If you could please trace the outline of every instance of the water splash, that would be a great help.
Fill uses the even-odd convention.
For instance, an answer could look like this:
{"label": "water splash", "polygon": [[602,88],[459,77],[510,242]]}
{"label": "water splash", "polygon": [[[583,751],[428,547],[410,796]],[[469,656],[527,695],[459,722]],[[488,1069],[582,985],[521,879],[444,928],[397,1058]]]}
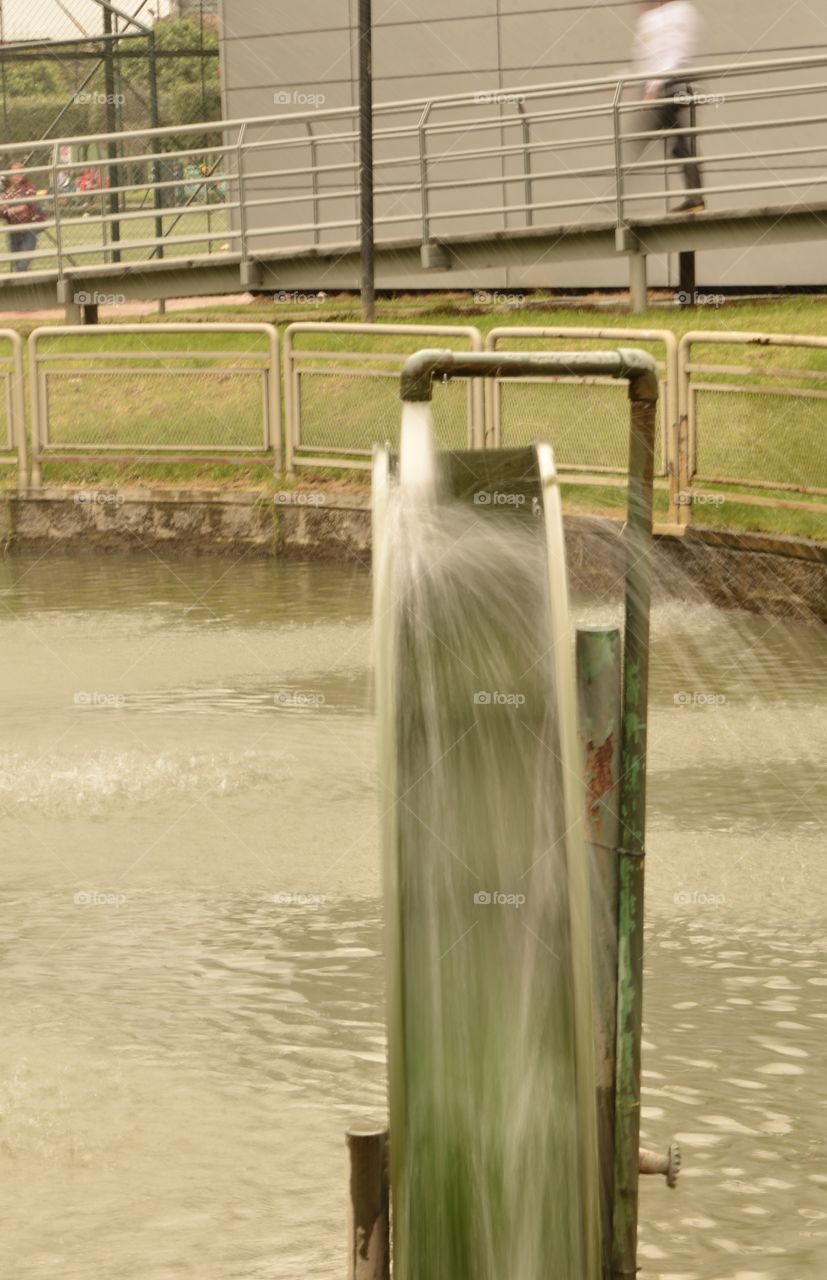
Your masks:
{"label": "water splash", "polygon": [[385,487],[382,458],[378,465],[376,572],[378,694],[385,787],[385,876],[390,964],[390,1078],[396,1275],[401,1280],[541,1280],[585,1280],[596,1252],[590,1210],[582,1195],[584,1162],[596,1180],[596,1161],[580,1130],[577,1052],[578,1001],[568,879],[565,754],[556,645],[560,640],[559,602],[552,594],[544,526],[525,501],[506,513],[427,498],[439,485],[432,457],[411,458],[423,440],[425,416],[406,414],[398,488]]}

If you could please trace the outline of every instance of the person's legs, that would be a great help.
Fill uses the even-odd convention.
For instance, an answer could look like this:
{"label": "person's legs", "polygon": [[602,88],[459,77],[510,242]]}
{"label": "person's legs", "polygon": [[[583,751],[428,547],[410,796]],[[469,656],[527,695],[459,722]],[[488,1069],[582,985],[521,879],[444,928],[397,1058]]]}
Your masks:
{"label": "person's legs", "polygon": [[[36,232],[29,230],[18,232],[11,232],[10,237],[11,253],[16,254],[21,254],[35,250],[37,239]],[[27,258],[19,258],[14,264],[14,272],[24,272],[28,271],[31,259]]]}
{"label": "person's legs", "polygon": [[[677,159],[686,161],[681,168],[685,190],[693,192],[683,204],[703,207],[702,178],[701,169],[697,159],[697,148],[695,135],[679,133],[674,137],[672,148],[672,156]],[[689,127],[691,118],[687,100],[693,95],[690,84],[676,84],[668,86],[675,95],[674,105],[669,107],[670,119],[666,127],[669,131]]]}
{"label": "person's legs", "polygon": [[[640,177],[640,173],[629,169],[641,160],[655,138],[628,138],[629,134],[651,133],[660,131],[662,127],[658,109],[642,103],[636,110],[621,117],[621,126],[624,137],[622,144],[622,162],[624,167],[623,184],[626,193]],[[624,127],[623,121],[628,121],[628,127]]]}

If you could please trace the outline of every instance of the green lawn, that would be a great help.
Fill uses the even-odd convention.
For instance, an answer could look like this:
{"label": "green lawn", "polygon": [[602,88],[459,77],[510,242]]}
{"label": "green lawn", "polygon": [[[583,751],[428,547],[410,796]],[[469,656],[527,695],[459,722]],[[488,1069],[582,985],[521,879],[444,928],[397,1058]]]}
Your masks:
{"label": "green lawn", "polygon": [[[693,507],[693,523],[730,529],[794,533],[827,540],[827,496],[794,489],[827,490],[827,350],[720,347],[702,343],[692,349],[694,362],[749,366],[749,374],[712,373],[701,378],[711,388],[698,394],[697,436],[700,488],[714,497]],[[216,354],[202,363],[208,376],[170,374],[173,363],[163,358],[169,340],[144,335],[139,340],[147,355],[142,372],[77,376],[71,361],[61,362],[61,376],[50,379],[55,438],[65,442],[196,443],[255,444],[260,400],[249,342],[241,336],[199,335],[199,351],[235,353],[229,362]],[[668,329],[680,336],[689,330],[827,334],[827,298],[792,298],[760,303],[749,301],[685,311],[661,305],[634,319],[621,308],[556,307],[542,296],[504,310],[474,304],[467,293],[379,300],[377,320],[392,323],[473,325],[485,333],[497,325]],[[559,462],[583,468],[623,467],[629,411],[622,388],[529,385],[507,386],[503,393],[503,444],[547,436],[555,446]],[[309,444],[369,449],[375,440],[398,438],[399,411],[395,373],[405,355],[422,345],[467,345],[459,339],[400,337],[373,338],[369,348],[393,358],[380,367],[394,376],[379,379],[355,377],[309,356],[303,362],[303,438]],[[247,461],[238,466],[207,463],[149,465],[138,460],[120,463],[48,462],[45,473],[48,483],[224,483],[271,486],[274,482],[267,468]],[[268,321],[281,329],[296,320],[360,320],[358,299],[346,297],[291,303],[268,296],[251,303],[169,314],[168,320]],[[441,441],[445,446],[463,445],[466,391],[457,383],[435,389],[434,414]],[[571,486],[565,489],[568,508],[615,512],[625,503],[624,488]],[[298,350],[354,352],[366,349],[364,337],[313,334],[299,339]],[[301,471],[299,484],[367,483],[365,473]],[[113,353],[130,348],[135,341],[107,322],[103,350]],[[615,344],[606,337],[599,341],[560,341],[567,348],[605,349]],[[53,347],[71,354],[71,340],[63,339]],[[803,388],[816,395],[792,396],[789,388]],[[721,388],[736,383],[748,389],[735,393]],[[652,346],[622,337],[618,344]],[[528,350],[536,340],[526,339],[516,345]],[[656,504],[663,510],[666,494],[659,493]],[[766,506],[744,500],[765,497]],[[35,324],[17,323],[24,334]],[[802,511],[781,504],[807,504]]]}

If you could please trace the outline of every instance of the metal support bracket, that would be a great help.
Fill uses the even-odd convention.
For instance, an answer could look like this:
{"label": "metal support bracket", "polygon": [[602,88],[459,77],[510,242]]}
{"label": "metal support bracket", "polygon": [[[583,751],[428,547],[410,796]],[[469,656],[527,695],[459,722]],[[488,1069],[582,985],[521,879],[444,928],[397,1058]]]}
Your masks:
{"label": "metal support bracket", "polygon": [[262,287],[263,282],[263,277],[262,264],[257,261],[248,259],[241,262],[239,266],[240,284],[245,289]]}
{"label": "metal support bracket", "polygon": [[421,245],[421,264],[424,269],[439,270],[451,270],[452,260],[449,250],[443,245],[435,241],[429,241]]}
{"label": "metal support bracket", "polygon": [[635,253],[640,251],[640,243],[637,233],[627,225],[623,224],[615,227],[615,246],[618,253]]}

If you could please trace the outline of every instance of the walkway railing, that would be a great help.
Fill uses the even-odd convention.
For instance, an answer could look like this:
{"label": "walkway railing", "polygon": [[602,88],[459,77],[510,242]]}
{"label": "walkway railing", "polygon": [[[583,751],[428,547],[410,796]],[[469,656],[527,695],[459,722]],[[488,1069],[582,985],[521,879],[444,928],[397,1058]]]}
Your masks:
{"label": "walkway railing", "polygon": [[[243,264],[271,251],[358,243],[358,125],[355,108],[331,109],[9,145],[5,181],[20,160],[38,191],[36,219],[8,228],[18,239],[0,247],[0,280],[28,261],[30,271],[70,278],[92,268],[150,266],[165,261],[214,261],[224,255]],[[451,237],[594,222],[621,228],[648,215],[662,216],[679,184],[682,160],[664,156],[663,138],[641,112],[641,76],[628,75],[378,104],[375,110],[376,241],[421,240],[427,265],[429,247]],[[678,94],[688,122],[678,132],[696,141],[704,163],[704,193],[712,207],[802,206],[827,200],[827,158],[822,144],[827,117],[827,53],[803,57],[708,65],[691,71],[692,92]],[[22,198],[7,191],[0,212],[19,206]],[[38,235],[35,247],[21,247],[20,236],[28,231]]]}

